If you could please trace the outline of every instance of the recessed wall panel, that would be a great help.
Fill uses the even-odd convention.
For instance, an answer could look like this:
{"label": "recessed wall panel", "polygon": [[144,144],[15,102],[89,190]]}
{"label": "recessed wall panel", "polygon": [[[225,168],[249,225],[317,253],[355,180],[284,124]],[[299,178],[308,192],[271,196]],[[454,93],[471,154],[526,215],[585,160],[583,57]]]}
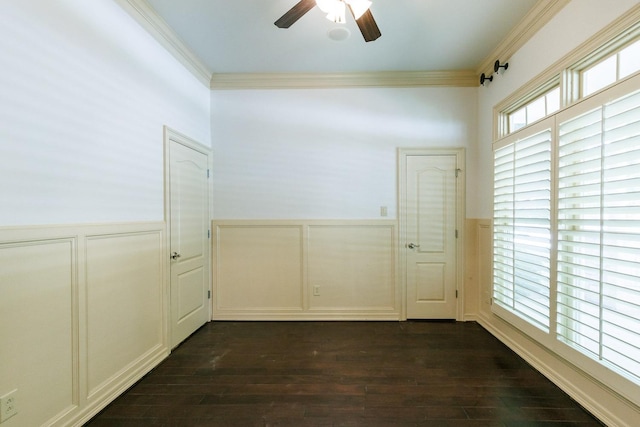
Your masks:
{"label": "recessed wall panel", "polygon": [[310,294],[310,309],[340,310],[345,311],[393,309],[395,305],[395,274],[393,240],[393,227],[386,225],[363,225],[355,223],[346,225],[313,225],[309,227],[308,273]]}
{"label": "recessed wall panel", "polygon": [[445,276],[446,264],[442,263],[416,263],[416,294],[415,299],[417,302],[434,301],[444,301],[445,297]]}
{"label": "recessed wall panel", "polygon": [[417,174],[418,184],[418,194],[422,195],[418,201],[418,242],[420,252],[441,253],[445,250],[446,237],[444,233],[447,229],[447,211],[446,200],[447,190],[446,186],[447,182],[446,171],[434,167]]}
{"label": "recessed wall panel", "polygon": [[179,310],[178,321],[185,318],[195,311],[202,307],[203,296],[202,296],[205,291],[203,288],[207,282],[203,277],[205,270],[202,268],[197,268],[178,275],[178,300]]}
{"label": "recessed wall panel", "polygon": [[216,307],[221,310],[269,311],[278,310],[302,310],[302,228],[294,225],[263,225],[257,226],[231,225],[218,227],[216,290]]}
{"label": "recessed wall panel", "polygon": [[162,344],[162,265],[161,261],[162,247],[161,233],[157,232],[144,233],[116,234],[93,236],[88,237],[86,243],[87,329],[88,379],[89,397],[99,391],[100,387],[115,377],[124,367],[133,363],[155,348]]}
{"label": "recessed wall panel", "polygon": [[73,367],[76,353],[74,319],[77,314],[74,304],[76,293],[74,270],[74,239],[63,240],[24,241],[16,243],[0,244],[0,366],[0,396],[17,389],[18,414],[9,419],[6,425],[21,426],[34,426],[41,425],[77,404],[74,398],[74,384],[78,379]]}

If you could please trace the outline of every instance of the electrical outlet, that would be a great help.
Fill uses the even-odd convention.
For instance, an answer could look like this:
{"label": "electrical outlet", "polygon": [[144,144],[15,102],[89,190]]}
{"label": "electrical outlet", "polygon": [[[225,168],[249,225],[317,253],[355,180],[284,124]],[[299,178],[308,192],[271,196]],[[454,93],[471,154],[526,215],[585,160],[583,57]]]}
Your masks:
{"label": "electrical outlet", "polygon": [[320,286],[316,285],[314,285],[313,288],[313,295],[316,296],[320,296]]}
{"label": "electrical outlet", "polygon": [[0,398],[0,424],[18,413],[17,410],[16,401],[17,389],[6,394]]}
{"label": "electrical outlet", "polygon": [[383,217],[387,217],[388,213],[388,209],[387,206],[380,206],[380,216]]}

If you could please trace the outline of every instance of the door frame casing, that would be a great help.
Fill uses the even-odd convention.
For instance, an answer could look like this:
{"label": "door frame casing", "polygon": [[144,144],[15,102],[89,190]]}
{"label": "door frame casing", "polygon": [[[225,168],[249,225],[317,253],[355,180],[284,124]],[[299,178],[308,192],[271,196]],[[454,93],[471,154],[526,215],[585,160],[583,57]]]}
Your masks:
{"label": "door frame casing", "polygon": [[[166,297],[168,302],[167,307],[167,325],[165,325],[168,343],[172,343],[172,335],[171,276],[171,263],[169,262],[171,245],[171,191],[170,168],[171,157],[170,154],[170,145],[172,141],[194,150],[207,156],[207,167],[210,172],[212,169],[212,150],[208,147],[169,127],[165,125],[163,128],[163,146],[164,168],[163,174],[164,194],[164,220],[166,231],[164,254],[167,265],[168,288]],[[210,296],[212,293],[212,270],[211,266],[212,242],[211,235],[212,191],[212,180],[210,177],[207,181],[207,191],[208,197],[207,212],[209,235],[208,243],[209,247],[209,255],[206,260],[208,267],[208,273],[207,284]],[[212,320],[212,298],[207,302],[208,310],[208,321]]]}
{"label": "door frame casing", "polygon": [[457,293],[456,312],[456,321],[464,321],[464,266],[465,218],[466,182],[465,175],[466,165],[465,148],[398,148],[397,152],[398,209],[398,250],[399,282],[402,290],[401,319],[407,321],[407,258],[405,249],[408,242],[406,237],[407,227],[407,202],[406,198],[407,182],[407,157],[412,156],[423,156],[452,155],[456,156],[456,167],[459,173],[456,183],[456,217],[455,221],[458,234],[456,241],[456,289]]}

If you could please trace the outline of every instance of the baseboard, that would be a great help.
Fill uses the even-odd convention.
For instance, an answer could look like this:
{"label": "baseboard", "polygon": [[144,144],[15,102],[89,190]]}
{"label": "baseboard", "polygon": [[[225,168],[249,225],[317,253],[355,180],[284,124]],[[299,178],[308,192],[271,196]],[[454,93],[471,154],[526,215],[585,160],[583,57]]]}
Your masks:
{"label": "baseboard", "polygon": [[401,321],[399,313],[395,312],[388,313],[382,312],[372,312],[354,313],[353,311],[317,313],[304,313],[286,314],[268,313],[264,312],[256,313],[252,313],[241,311],[236,313],[228,312],[216,315],[214,312],[214,320],[225,321]]}

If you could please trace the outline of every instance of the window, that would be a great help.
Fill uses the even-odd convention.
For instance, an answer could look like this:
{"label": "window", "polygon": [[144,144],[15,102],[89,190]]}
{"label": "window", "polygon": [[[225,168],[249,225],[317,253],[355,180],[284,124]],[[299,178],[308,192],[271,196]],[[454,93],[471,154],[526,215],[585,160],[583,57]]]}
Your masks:
{"label": "window", "polygon": [[636,42],[590,67],[582,71],[582,92],[583,96],[587,96],[601,89],[640,70],[640,39]]}
{"label": "window", "polygon": [[537,340],[616,389],[640,391],[640,76],[639,74],[494,143],[493,311]]}
{"label": "window", "polygon": [[640,22],[622,31],[618,37],[608,40],[600,40],[601,46],[593,44],[593,53],[578,59],[570,53],[557,67],[551,68],[496,106],[495,135],[499,138],[512,134],[585,98],[616,83],[640,73]]}
{"label": "window", "polygon": [[560,106],[560,89],[558,86],[522,106],[514,112],[508,114],[508,133],[514,132],[547,116],[559,110]]}
{"label": "window", "polygon": [[[493,277],[492,312],[634,403],[640,395],[640,22],[635,21],[619,28],[619,35],[613,39],[598,35],[497,105],[495,111],[494,174]],[[583,55],[587,47],[592,53]]]}
{"label": "window", "polygon": [[622,51],[619,55],[619,77],[624,78],[640,70],[640,40]]}

